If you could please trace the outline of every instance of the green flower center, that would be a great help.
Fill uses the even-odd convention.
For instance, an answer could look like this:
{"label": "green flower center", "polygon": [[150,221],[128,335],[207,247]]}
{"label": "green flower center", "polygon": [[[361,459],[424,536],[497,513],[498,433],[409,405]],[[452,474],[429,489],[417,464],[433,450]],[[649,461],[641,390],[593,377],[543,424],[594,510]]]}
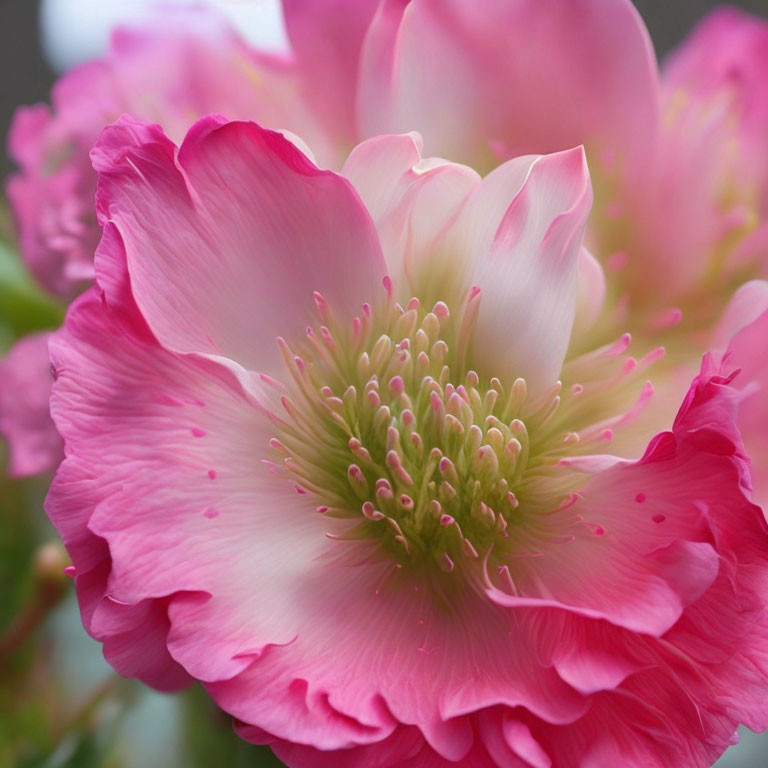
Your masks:
{"label": "green flower center", "polygon": [[[317,513],[350,521],[341,538],[374,540],[401,565],[430,563],[450,573],[492,553],[501,557],[521,548],[535,553],[537,536],[546,535],[546,513],[567,502],[584,475],[559,463],[561,458],[580,449],[581,436],[565,422],[582,422],[578,407],[571,407],[573,419],[562,419],[561,383],[533,397],[523,378],[505,381],[476,372],[471,366],[471,341],[481,294],[472,288],[453,313],[443,301],[426,310],[415,297],[403,307],[391,297],[375,308],[365,305],[351,332],[336,323],[322,297],[315,297],[324,325],[307,329],[306,338],[292,348],[283,339],[278,340],[292,382],[281,402],[286,415],[270,445],[300,493],[315,496]],[[572,404],[578,401],[585,387],[574,383],[567,397]],[[584,401],[589,412],[595,405],[588,396]]]}

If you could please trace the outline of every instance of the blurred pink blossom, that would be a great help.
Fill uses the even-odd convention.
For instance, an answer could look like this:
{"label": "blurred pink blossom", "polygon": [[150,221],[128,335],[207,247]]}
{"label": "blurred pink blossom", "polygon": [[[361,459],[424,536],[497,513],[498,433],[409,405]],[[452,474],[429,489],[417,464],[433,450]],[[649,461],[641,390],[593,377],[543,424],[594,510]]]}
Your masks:
{"label": "blurred pink blossom", "polygon": [[52,380],[48,350],[49,333],[44,332],[27,336],[19,341],[0,363],[0,433],[6,436],[13,449],[9,466],[9,473],[17,476],[32,475],[51,469],[53,462],[58,462],[63,457],[61,439],[52,424],[49,413],[49,403]]}

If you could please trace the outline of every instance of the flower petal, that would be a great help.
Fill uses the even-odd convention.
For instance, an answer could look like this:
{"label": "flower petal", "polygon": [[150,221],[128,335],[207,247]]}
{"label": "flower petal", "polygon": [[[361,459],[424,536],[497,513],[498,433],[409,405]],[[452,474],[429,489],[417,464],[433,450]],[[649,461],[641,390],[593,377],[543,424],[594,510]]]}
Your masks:
{"label": "flower petal", "polygon": [[602,267],[599,262],[586,248],[582,248],[579,255],[577,285],[577,297],[573,333],[574,340],[582,339],[587,340],[589,332],[598,320],[602,312],[606,296],[606,279]]}
{"label": "flower petal", "polygon": [[440,270],[435,268],[440,249],[437,243],[455,218],[467,195],[481,182],[477,173],[468,167],[437,159],[421,159],[421,138],[416,134],[395,136],[382,136],[367,140],[354,148],[341,172],[349,178],[365,203],[376,225],[390,272],[397,282],[407,279],[410,295],[427,295],[430,288],[434,291]]}
{"label": "flower petal", "polygon": [[163,345],[182,353],[195,352],[227,357],[252,370],[269,370],[278,359],[277,336],[299,336],[311,318],[313,291],[320,291],[336,313],[352,316],[364,301],[370,301],[386,270],[374,226],[359,198],[346,180],[332,173],[319,170],[289,141],[252,123],[228,123],[222,118],[208,117],[195,124],[178,152],[160,129],[125,118],[105,132],[94,151],[94,165],[101,174],[97,201],[103,224],[110,222],[121,235],[133,293],[146,321]]}
{"label": "flower petal", "polygon": [[468,263],[469,280],[483,291],[476,332],[478,358],[493,370],[515,377],[526,377],[530,391],[536,392],[557,380],[570,340],[576,307],[578,266],[583,231],[592,201],[592,193],[583,150],[579,148],[547,156],[520,158],[508,162],[489,175],[469,197],[456,223],[446,237],[449,250]]}
{"label": "flower petal", "polygon": [[329,130],[352,145],[357,137],[355,107],[360,53],[368,26],[376,10],[379,0],[282,0],[287,32],[301,70],[305,96],[327,123]]}
{"label": "flower petal", "polygon": [[634,632],[659,636],[671,628],[687,608],[704,594],[718,575],[721,548],[715,538],[717,521],[737,513],[752,516],[753,510],[743,493],[744,466],[733,423],[738,393],[716,376],[697,378],[676,419],[674,433],[663,433],[653,440],[641,461],[621,464],[592,477],[580,490],[577,502],[553,513],[549,523],[555,543],[542,534],[539,556],[514,559],[509,565],[516,594],[507,594],[494,587],[490,591],[491,598],[508,607],[537,605],[561,607],[587,617],[602,618]]}
{"label": "flower petal", "polygon": [[[291,485],[282,481],[278,495],[273,494],[274,479],[259,459],[266,451],[272,425],[259,402],[243,389],[228,368],[206,359],[175,356],[160,347],[137,319],[110,310],[92,290],[72,307],[65,327],[50,344],[57,377],[51,411],[65,441],[67,456],[45,504],[72,557],[77,579],[93,582],[86,595],[79,589],[87,629],[103,639],[131,620],[121,606],[135,606],[143,624],[151,614],[166,627],[152,634],[198,680],[233,676],[272,643],[289,643],[297,632],[298,613],[281,609],[289,598],[279,584],[287,586],[326,545],[324,520],[301,504]],[[116,650],[114,662],[126,664],[125,674],[140,674],[151,682],[161,673]],[[146,602],[160,599],[165,606],[159,613]],[[158,653],[174,666],[166,650]],[[87,397],[88,409],[78,406]]]}
{"label": "flower petal", "polygon": [[[734,294],[718,322],[713,334],[712,345],[715,349],[726,350],[733,338],[743,329],[758,319],[764,312],[768,311],[768,282],[761,280],[753,280],[740,287]],[[747,360],[740,360],[736,362],[736,367],[740,367]]]}
{"label": "flower petal", "polygon": [[768,121],[768,90],[764,87],[768,73],[768,24],[765,19],[737,8],[724,6],[709,13],[694,29],[690,36],[664,61],[663,86],[670,92],[682,90],[701,100],[727,94],[733,105],[732,114],[740,119],[749,138],[754,139],[764,132]]}
{"label": "flower petal", "polygon": [[765,426],[768,422],[768,401],[765,396],[768,385],[768,351],[765,340],[768,334],[768,284],[762,281],[752,281],[738,290],[725,312],[714,334],[720,348],[725,350],[724,361],[731,369],[739,371],[732,382],[743,394],[739,404],[738,425],[752,465],[752,494],[757,503],[764,505],[768,504],[768,443]]}
{"label": "flower petal", "polygon": [[10,474],[14,476],[32,475],[54,468],[62,456],[62,442],[50,417],[49,408],[50,391],[53,381],[48,351],[48,341],[50,334],[46,332],[27,336],[16,343],[0,364],[0,432],[8,441],[11,453]]}
{"label": "flower petal", "polygon": [[[294,597],[304,616],[304,629],[291,644],[271,649],[238,677],[206,686],[218,704],[244,722],[253,723],[279,739],[310,744],[321,749],[337,749],[365,743],[376,735],[360,729],[360,722],[381,728],[387,724],[381,705],[398,722],[418,726],[433,749],[451,761],[467,754],[472,744],[471,730],[463,719],[478,710],[499,704],[524,706],[551,722],[571,722],[585,712],[586,701],[536,660],[535,638],[520,628],[507,612],[482,599],[473,590],[453,594],[449,610],[435,604],[433,590],[386,564],[365,561],[350,575],[350,562],[361,561],[359,556],[319,564],[311,581]],[[328,719],[328,707],[354,721],[358,732],[340,728]],[[428,681],[440,677],[440,690],[433,689]],[[350,650],[341,658],[338,653],[339,643]],[[513,643],[516,653],[509,654],[509,642]]]}
{"label": "flower petal", "polygon": [[454,0],[388,0],[382,4],[370,28],[363,52],[358,113],[363,135],[418,130],[423,134],[427,151],[467,163],[484,171],[493,166],[499,152],[505,157],[562,150],[580,144],[615,153],[636,163],[652,140],[658,120],[657,73],[651,41],[636,10],[628,0],[563,0],[544,4],[535,0],[492,0],[481,5]]}

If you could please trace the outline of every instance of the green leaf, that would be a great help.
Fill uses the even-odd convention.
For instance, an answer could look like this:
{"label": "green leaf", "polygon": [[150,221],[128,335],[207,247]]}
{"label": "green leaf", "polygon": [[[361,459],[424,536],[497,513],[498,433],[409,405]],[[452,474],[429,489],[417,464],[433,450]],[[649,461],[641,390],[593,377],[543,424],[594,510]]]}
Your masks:
{"label": "green leaf", "polygon": [[184,763],[187,768],[206,768],[212,765],[222,765],[228,768],[284,768],[284,764],[276,758],[268,747],[254,745],[240,739],[234,732],[231,718],[216,707],[200,686],[196,686],[183,694],[184,698],[184,723],[185,743],[189,752]]}
{"label": "green leaf", "polygon": [[0,240],[0,342],[5,341],[6,347],[10,339],[30,332],[59,327],[64,316],[64,307],[37,287],[23,266],[15,249],[7,242]]}

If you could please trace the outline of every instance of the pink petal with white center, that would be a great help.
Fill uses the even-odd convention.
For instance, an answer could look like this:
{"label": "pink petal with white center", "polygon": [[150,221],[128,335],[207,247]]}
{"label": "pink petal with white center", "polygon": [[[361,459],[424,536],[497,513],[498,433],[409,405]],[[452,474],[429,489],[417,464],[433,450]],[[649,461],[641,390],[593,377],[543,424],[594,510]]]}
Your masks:
{"label": "pink petal with white center", "polygon": [[282,0],[286,29],[302,74],[304,96],[325,121],[330,132],[352,145],[358,136],[355,101],[358,84],[359,59],[365,35],[380,0]]}
{"label": "pink petal with white center", "polygon": [[62,456],[62,442],[50,417],[49,408],[50,391],[53,381],[48,351],[49,332],[29,335],[17,342],[0,363],[0,432],[9,444],[11,456],[9,471],[14,477],[37,474],[54,468]]}
{"label": "pink petal with white center", "polygon": [[[47,510],[73,558],[78,585],[92,574],[100,574],[80,596],[87,629],[100,639],[117,633],[113,626],[134,621],[123,606],[143,606],[141,616],[155,615],[147,601],[162,599],[165,630],[154,633],[170,666],[174,665],[167,653],[199,679],[216,680],[236,675],[271,644],[291,643],[297,632],[298,613],[280,608],[290,602],[291,582],[326,547],[323,520],[296,501],[296,492],[284,483],[276,496],[270,474],[259,462],[270,436],[268,419],[259,403],[241,389],[226,367],[204,360],[177,357],[161,348],[134,317],[111,311],[91,291],[70,310],[66,325],[50,343],[56,375],[51,411],[65,441],[67,456],[48,497]],[[158,673],[130,654],[115,650],[114,660],[126,674],[138,674],[152,683]],[[91,403],[87,413],[77,407],[85,397]]]}
{"label": "pink petal with white center", "polygon": [[363,142],[352,151],[342,170],[342,174],[350,179],[366,205],[376,225],[390,273],[398,282],[407,279],[412,296],[416,294],[426,281],[436,282],[435,260],[440,258],[439,239],[454,220],[466,198],[480,182],[480,177],[471,168],[437,159],[421,159],[421,138],[416,134],[395,136],[381,136]]}
{"label": "pink petal with white center", "polygon": [[227,123],[223,118],[207,117],[195,125],[178,151],[160,129],[125,118],[104,132],[92,155],[100,176],[97,202],[102,223],[114,226],[122,238],[133,293],[145,319],[163,345],[178,352],[195,352],[230,358],[249,370],[272,370],[280,356],[275,340],[278,335],[298,336],[313,319],[313,292],[319,291],[338,314],[352,317],[376,292],[386,271],[374,225],[359,198],[346,180],[330,172],[320,171],[284,137],[249,123]]}
{"label": "pink petal with white center", "polygon": [[373,219],[377,223],[386,217],[401,198],[415,174],[413,170],[421,161],[422,140],[418,133],[379,136],[363,142],[353,149],[342,168],[342,174],[349,179],[361,197]]}
{"label": "pink petal with white center", "polygon": [[579,148],[551,155],[515,159],[496,169],[471,194],[446,240],[450,251],[456,258],[465,260],[469,283],[482,291],[476,334],[478,359],[490,369],[527,380],[530,392],[539,392],[558,378],[569,345],[576,309],[578,268],[583,232],[592,201],[592,192],[583,149]]}
{"label": "pink petal with white center", "polygon": [[[535,0],[492,0],[481,5],[453,0],[388,0],[382,3],[368,33],[363,50],[358,113],[363,135],[420,130],[428,152],[453,158],[484,170],[495,165],[499,151],[505,157],[562,150],[582,144],[623,157],[623,163],[637,163],[652,143],[658,120],[657,74],[651,41],[636,10],[628,0],[563,0],[543,4]],[[578,109],[563,109],[568,104],[579,104]]]}

